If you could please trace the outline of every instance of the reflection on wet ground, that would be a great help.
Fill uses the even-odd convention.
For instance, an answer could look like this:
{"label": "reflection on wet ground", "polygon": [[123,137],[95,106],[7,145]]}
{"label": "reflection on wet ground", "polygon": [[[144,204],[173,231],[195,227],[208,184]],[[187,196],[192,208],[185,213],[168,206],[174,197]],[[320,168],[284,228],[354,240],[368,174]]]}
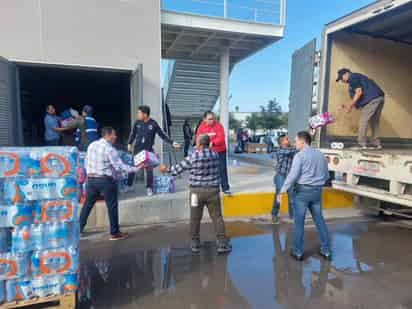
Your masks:
{"label": "reflection on wet ground", "polygon": [[91,242],[83,241],[79,298],[81,308],[187,308],[191,309],[212,308],[367,308],[401,309],[412,308],[412,231],[388,225],[358,222],[349,224],[337,224],[330,226],[334,256],[332,262],[325,261],[317,255],[318,242],[315,230],[309,229],[305,236],[307,259],[301,263],[290,258],[289,253],[293,239],[292,226],[285,225],[279,226],[238,224],[235,228],[251,230],[252,237],[242,232],[236,233],[232,226],[232,242],[234,250],[229,256],[216,256],[211,227],[205,227],[202,231],[205,235],[206,243],[200,255],[194,255],[187,249],[186,226],[136,231],[129,240],[115,243],[106,241]]}

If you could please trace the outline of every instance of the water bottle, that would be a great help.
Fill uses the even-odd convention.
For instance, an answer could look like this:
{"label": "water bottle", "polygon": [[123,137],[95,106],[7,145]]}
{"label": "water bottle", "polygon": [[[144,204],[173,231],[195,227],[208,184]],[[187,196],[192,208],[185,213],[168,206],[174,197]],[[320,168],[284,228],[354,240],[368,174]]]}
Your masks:
{"label": "water bottle", "polygon": [[31,256],[31,266],[32,276],[35,278],[45,275],[54,274],[62,274],[66,273],[77,272],[78,268],[78,253],[77,249],[72,247],[63,248],[38,251],[34,251]]}
{"label": "water bottle", "polygon": [[4,254],[0,254],[0,281],[3,280],[16,279],[14,278],[24,277],[28,274],[29,266],[28,254],[18,254],[6,253]]}
{"label": "water bottle", "polygon": [[7,178],[5,184],[5,199],[14,203],[25,201],[33,201],[53,199],[64,199],[75,200],[77,193],[77,185],[76,178],[66,177],[64,178]]}
{"label": "water bottle", "polygon": [[63,293],[68,293],[77,291],[78,287],[78,278],[77,273],[70,273],[62,276],[63,281],[62,284]]}
{"label": "water bottle", "polygon": [[0,281],[0,304],[6,301],[6,294],[5,285],[5,281]]}
{"label": "water bottle", "polygon": [[38,278],[31,280],[31,285],[33,293],[33,296],[38,297],[45,297],[51,295],[58,295],[62,294],[63,290],[62,287],[61,276],[46,276]]}
{"label": "water bottle", "polygon": [[9,302],[29,299],[33,297],[32,289],[30,280],[26,278],[22,278],[24,279],[19,279],[7,280],[5,285],[6,293],[6,300]]}
{"label": "water bottle", "polygon": [[45,200],[43,201],[38,201],[34,202],[33,206],[34,210],[34,223],[47,223],[69,221],[73,221],[77,220],[78,202],[73,200]]}
{"label": "water bottle", "polygon": [[11,247],[11,230],[8,228],[0,228],[0,253],[6,253],[10,251]]}
{"label": "water bottle", "polygon": [[[0,207],[0,213],[7,213],[7,226],[12,227],[17,227],[30,226],[33,222],[33,209],[31,204],[18,203],[11,206],[7,206],[4,208]],[[0,227],[2,224],[2,220],[0,215]]]}
{"label": "water bottle", "polygon": [[60,222],[58,223],[52,223],[45,225],[44,242],[43,249],[48,249],[65,247],[67,244],[72,242],[73,235],[70,232],[70,227],[68,222]]}
{"label": "water bottle", "polygon": [[26,226],[24,227],[20,227],[14,228],[12,232],[11,251],[14,253],[23,253],[31,251],[33,248],[33,246],[31,234],[31,228],[30,226]]}
{"label": "water bottle", "polygon": [[45,241],[44,240],[44,225],[42,224],[38,224],[36,225],[32,225],[31,228],[32,246],[32,250],[43,250],[44,248]]}

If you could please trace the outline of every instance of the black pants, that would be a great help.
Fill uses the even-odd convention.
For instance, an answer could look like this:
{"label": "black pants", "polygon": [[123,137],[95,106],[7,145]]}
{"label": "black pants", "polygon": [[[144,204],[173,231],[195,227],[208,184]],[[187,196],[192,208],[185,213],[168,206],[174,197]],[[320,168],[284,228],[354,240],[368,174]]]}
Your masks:
{"label": "black pants", "polygon": [[184,142],[184,157],[186,158],[188,155],[189,148],[191,144],[191,140],[187,139],[185,139]]}
{"label": "black pants", "polygon": [[218,152],[219,158],[220,168],[221,186],[223,191],[226,191],[230,190],[229,181],[228,182],[227,163],[227,152],[225,151],[221,152]]}
{"label": "black pants", "polygon": [[[142,173],[145,169],[146,177],[146,187],[148,188],[152,188],[153,186],[153,178],[154,180],[153,168],[146,168],[143,170],[141,170]],[[134,182],[135,178],[135,173],[130,173],[128,177],[128,186],[132,186]],[[133,155],[135,156],[137,154],[143,150],[145,149],[134,149]],[[146,151],[153,152],[153,148],[152,150],[148,150]]]}
{"label": "black pants", "polygon": [[86,185],[86,200],[81,211],[80,218],[80,228],[82,232],[87,224],[87,220],[89,216],[91,211],[100,195],[103,194],[106,205],[108,210],[108,214],[110,223],[110,233],[113,235],[119,233],[118,202],[118,189],[117,184],[115,180],[111,178],[89,178]]}

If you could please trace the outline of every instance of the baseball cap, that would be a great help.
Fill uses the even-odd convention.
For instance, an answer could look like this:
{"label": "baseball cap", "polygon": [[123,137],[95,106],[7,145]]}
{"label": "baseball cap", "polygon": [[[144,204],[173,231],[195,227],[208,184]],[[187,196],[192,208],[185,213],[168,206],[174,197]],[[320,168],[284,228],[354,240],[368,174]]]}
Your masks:
{"label": "baseball cap", "polygon": [[92,106],[88,105],[85,105],[82,110],[84,112],[89,115],[91,115],[93,113],[93,109]]}
{"label": "baseball cap", "polygon": [[338,70],[336,82],[338,82],[342,80],[343,75],[347,74],[345,73],[349,73],[351,72],[350,70],[346,68],[341,68],[343,69]]}

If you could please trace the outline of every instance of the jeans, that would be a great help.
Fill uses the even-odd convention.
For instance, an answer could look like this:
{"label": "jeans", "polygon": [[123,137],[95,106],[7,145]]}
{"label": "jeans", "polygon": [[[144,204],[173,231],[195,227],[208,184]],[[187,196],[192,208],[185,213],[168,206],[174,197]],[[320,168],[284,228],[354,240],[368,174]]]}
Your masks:
{"label": "jeans", "polygon": [[185,159],[187,157],[189,153],[189,149],[191,144],[191,140],[187,139],[185,139],[184,142],[184,155]]}
{"label": "jeans", "polygon": [[86,185],[86,200],[81,211],[80,218],[80,230],[83,231],[87,223],[87,220],[89,216],[91,211],[100,195],[102,193],[108,210],[108,214],[110,223],[110,233],[113,235],[119,233],[118,205],[118,189],[117,184],[115,180],[111,178],[89,178]]}
{"label": "jeans", "polygon": [[[278,194],[280,191],[286,179],[286,175],[276,174],[274,177],[275,191],[275,195],[273,203],[272,214],[272,216],[278,216],[279,208],[279,204],[277,200]],[[289,216],[292,220],[293,219],[294,213],[294,205],[295,193],[293,188],[288,191],[288,208]]]}
{"label": "jeans", "polygon": [[[205,206],[208,208],[208,211],[214,225],[217,240],[222,241],[226,240],[225,227],[221,207],[220,193],[219,188],[210,188],[206,187],[204,188],[191,188],[190,191],[190,235],[192,240],[200,240],[200,226],[203,214],[203,210]],[[195,199],[197,200],[197,206],[193,206],[193,195],[196,195]]]}
{"label": "jeans", "polygon": [[306,210],[309,209],[317,229],[320,240],[321,248],[321,252],[325,254],[330,254],[329,239],[327,227],[322,214],[322,187],[297,185],[295,197],[295,210],[294,218],[295,224],[294,247],[295,254],[299,255],[303,255],[304,229]]}
{"label": "jeans", "polygon": [[221,181],[221,186],[223,191],[229,191],[230,189],[228,178],[227,167],[227,152],[225,151],[221,152],[218,152],[219,160],[220,175]]}

